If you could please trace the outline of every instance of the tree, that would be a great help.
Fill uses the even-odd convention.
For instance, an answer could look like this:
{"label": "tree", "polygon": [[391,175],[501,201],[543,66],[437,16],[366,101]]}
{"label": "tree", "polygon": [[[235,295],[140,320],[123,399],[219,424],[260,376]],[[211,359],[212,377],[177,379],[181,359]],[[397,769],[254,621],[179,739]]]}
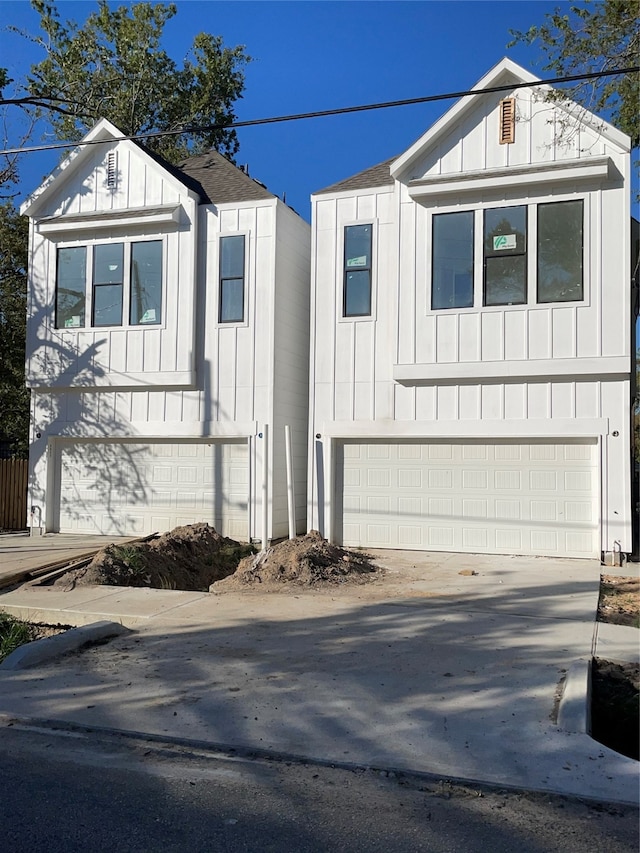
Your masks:
{"label": "tree", "polygon": [[[546,15],[544,24],[533,26],[526,32],[511,31],[513,38],[511,45],[520,42],[528,44],[539,43],[546,56],[545,68],[561,76],[612,70],[637,66],[640,53],[640,17],[638,13],[638,0],[585,0],[584,4],[571,6],[568,13],[560,9]],[[637,72],[578,83],[551,96],[573,99],[591,111],[609,115],[612,123],[631,137],[633,147],[640,145],[640,77]]]}
{"label": "tree", "polygon": [[0,204],[0,435],[0,439],[9,441],[13,454],[20,457],[26,457],[28,445],[29,408],[29,394],[24,383],[27,274],[27,244],[28,224],[11,203]]}
{"label": "tree", "polygon": [[[215,148],[230,158],[239,149],[235,130],[223,127],[234,120],[234,102],[243,95],[245,65],[250,60],[242,46],[227,49],[219,37],[204,33],[197,35],[187,58],[179,68],[161,46],[164,25],[178,12],[174,4],[144,2],[112,9],[102,0],[81,27],[73,21],[62,22],[54,3],[49,0],[31,0],[40,17],[41,35],[28,37],[47,52],[45,58],[34,65],[19,91],[4,92],[16,85],[0,67],[0,103],[7,109],[19,110],[22,117],[21,143],[25,144],[37,121],[47,123],[58,140],[72,143],[80,139],[102,116],[108,119],[127,135],[142,135],[188,127],[218,125],[217,129],[146,139],[148,146],[175,164],[187,155]],[[25,455],[28,447],[29,394],[24,385],[26,300],[27,224],[10,201],[0,205],[0,439],[9,440],[16,455]],[[0,164],[0,198],[10,196],[18,178],[15,157],[5,157]]]}
{"label": "tree", "polygon": [[102,0],[81,27],[73,21],[62,22],[54,3],[49,0],[32,0],[32,5],[39,14],[43,36],[31,38],[46,51],[46,57],[32,67],[25,84],[26,94],[13,100],[14,105],[45,114],[57,138],[64,141],[76,142],[103,116],[128,135],[142,135],[191,127],[219,126],[215,129],[147,139],[148,146],[172,162],[177,162],[189,153],[198,153],[214,148],[231,158],[239,147],[235,131],[221,127],[235,120],[234,102],[243,95],[244,67],[250,59],[244,52],[244,46],[224,47],[222,38],[205,33],[196,34],[191,50],[180,69],[161,46],[164,25],[178,13],[174,4],[144,2],[112,9]]}

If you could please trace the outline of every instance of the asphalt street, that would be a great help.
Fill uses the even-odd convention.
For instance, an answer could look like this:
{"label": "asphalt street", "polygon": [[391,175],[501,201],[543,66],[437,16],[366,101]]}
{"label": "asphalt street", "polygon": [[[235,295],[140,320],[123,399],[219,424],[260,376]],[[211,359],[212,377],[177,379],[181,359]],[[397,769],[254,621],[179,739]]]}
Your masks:
{"label": "asphalt street", "polygon": [[524,794],[485,787],[456,785],[443,780],[374,771],[354,771],[229,756],[203,750],[187,751],[174,745],[66,729],[62,731],[15,726],[0,730],[0,773],[3,781],[0,811],[4,849],[17,853],[72,853],[89,850],[121,853],[191,851],[326,853],[332,851],[403,853],[433,852],[557,853],[625,853],[637,850],[638,809],[628,806],[613,806],[546,794]]}

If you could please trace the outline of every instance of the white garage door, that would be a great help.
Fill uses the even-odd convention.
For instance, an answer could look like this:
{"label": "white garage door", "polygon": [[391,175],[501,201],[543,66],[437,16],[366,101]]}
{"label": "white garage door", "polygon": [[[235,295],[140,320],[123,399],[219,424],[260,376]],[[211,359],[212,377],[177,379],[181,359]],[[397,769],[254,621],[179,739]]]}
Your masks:
{"label": "white garage door", "polygon": [[351,546],[488,553],[583,557],[596,557],[600,555],[597,489],[598,477],[596,442],[576,441],[558,443],[505,441],[485,442],[372,442],[366,444],[343,442],[336,451],[336,493],[343,505],[336,508],[336,539]]}
{"label": "white garage door", "polygon": [[58,446],[56,480],[58,484],[57,528],[60,532],[135,535],[167,531],[178,525],[206,521],[224,535],[243,540],[248,539],[248,499],[249,485],[248,446],[245,440],[216,443],[176,442],[155,442],[143,444],[126,442],[69,442]]}

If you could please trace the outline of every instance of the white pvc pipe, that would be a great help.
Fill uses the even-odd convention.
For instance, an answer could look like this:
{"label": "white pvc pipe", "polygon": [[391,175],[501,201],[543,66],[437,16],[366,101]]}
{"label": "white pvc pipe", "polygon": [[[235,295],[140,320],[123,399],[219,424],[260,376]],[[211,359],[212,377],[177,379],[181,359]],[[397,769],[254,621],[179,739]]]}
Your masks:
{"label": "white pvc pipe", "polygon": [[290,426],[285,424],[285,440],[286,462],[287,488],[288,511],[289,539],[295,538],[296,534],[295,501],[295,497],[292,458],[291,433]]}
{"label": "white pvc pipe", "polygon": [[263,428],[263,460],[262,493],[262,551],[268,547],[268,477],[269,472],[268,463],[268,426],[266,423]]}

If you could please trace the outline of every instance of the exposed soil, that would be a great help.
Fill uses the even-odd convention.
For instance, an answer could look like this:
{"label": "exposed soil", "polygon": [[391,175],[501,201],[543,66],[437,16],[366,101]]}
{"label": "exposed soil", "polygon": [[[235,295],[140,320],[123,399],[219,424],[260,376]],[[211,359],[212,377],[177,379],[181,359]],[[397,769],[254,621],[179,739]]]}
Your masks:
{"label": "exposed soil", "polygon": [[176,528],[151,541],[118,545],[110,545],[98,552],[89,565],[67,573],[57,580],[55,585],[67,589],[80,585],[100,584],[168,589],[207,591],[212,583],[233,573],[241,559],[255,550],[252,546],[221,536],[206,522]]}
{"label": "exposed soil", "polygon": [[259,587],[261,591],[280,591],[289,586],[315,588],[328,585],[361,584],[382,576],[384,570],[374,565],[365,553],[352,551],[330,544],[316,531],[311,531],[305,535],[282,541],[255,555],[244,558],[233,575],[212,584],[210,592],[236,591],[250,587]]}
{"label": "exposed soil", "polygon": [[[591,710],[592,736],[601,743],[624,755],[639,760],[640,702],[640,666],[634,662],[617,662],[594,658],[592,666],[592,701]],[[600,622],[638,628],[640,627],[640,578],[624,576],[602,575],[597,617]]]}
{"label": "exposed soil", "polygon": [[592,737],[612,749],[631,758],[640,760],[639,747],[640,717],[639,711],[640,666],[636,663],[615,662],[594,658],[592,665],[592,706],[591,711]]}
{"label": "exposed soil", "polygon": [[608,575],[602,575],[601,579],[598,609],[598,621],[625,626],[640,628],[640,577],[635,577]]}

